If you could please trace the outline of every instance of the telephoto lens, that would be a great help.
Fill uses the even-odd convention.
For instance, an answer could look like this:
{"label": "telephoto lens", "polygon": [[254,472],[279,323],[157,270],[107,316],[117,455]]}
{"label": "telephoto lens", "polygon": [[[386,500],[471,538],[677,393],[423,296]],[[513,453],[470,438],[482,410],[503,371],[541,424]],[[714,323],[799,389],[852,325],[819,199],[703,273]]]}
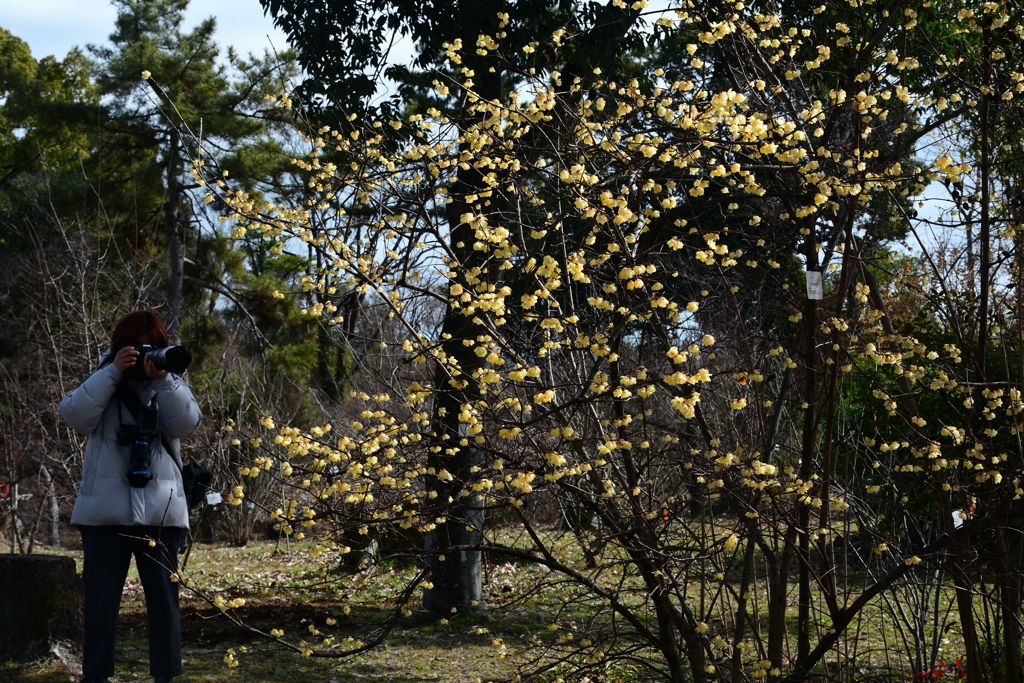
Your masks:
{"label": "telephoto lens", "polygon": [[137,422],[134,431],[134,436],[129,455],[129,465],[127,473],[127,478],[130,486],[137,488],[145,487],[152,478],[151,470],[152,448],[159,436],[161,419],[157,410],[145,408],[136,416]]}
{"label": "telephoto lens", "polygon": [[146,381],[150,379],[145,370],[145,358],[151,360],[157,370],[163,370],[179,375],[185,372],[192,359],[191,355],[183,346],[175,346],[160,348],[155,348],[148,344],[144,344],[133,347],[140,353],[135,364],[124,372],[124,379],[132,381]]}
{"label": "telephoto lens", "polygon": [[190,353],[182,346],[170,346],[172,347],[158,348],[150,350],[144,356],[152,361],[157,370],[165,370],[172,373],[179,374],[183,374],[191,362],[192,358]]}
{"label": "telephoto lens", "polygon": [[152,445],[149,441],[143,440],[138,440],[132,444],[130,453],[129,466],[127,473],[127,478],[130,486],[134,488],[144,488],[152,478],[151,471],[151,459]]}

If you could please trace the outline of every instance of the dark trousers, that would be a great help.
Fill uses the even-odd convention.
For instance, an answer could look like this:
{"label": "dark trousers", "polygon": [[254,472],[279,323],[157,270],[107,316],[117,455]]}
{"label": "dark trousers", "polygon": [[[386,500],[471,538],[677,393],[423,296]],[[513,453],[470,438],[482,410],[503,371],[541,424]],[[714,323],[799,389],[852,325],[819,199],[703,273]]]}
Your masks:
{"label": "dark trousers", "polygon": [[[132,555],[134,555],[139,576],[144,589],[148,618],[150,673],[155,678],[173,678],[182,674],[178,584],[170,580],[171,573],[176,569],[180,529],[137,526],[79,526],[83,538],[84,628],[83,672],[85,678],[102,679],[113,675],[117,623],[121,597]],[[156,547],[150,547],[150,541],[156,541]]]}

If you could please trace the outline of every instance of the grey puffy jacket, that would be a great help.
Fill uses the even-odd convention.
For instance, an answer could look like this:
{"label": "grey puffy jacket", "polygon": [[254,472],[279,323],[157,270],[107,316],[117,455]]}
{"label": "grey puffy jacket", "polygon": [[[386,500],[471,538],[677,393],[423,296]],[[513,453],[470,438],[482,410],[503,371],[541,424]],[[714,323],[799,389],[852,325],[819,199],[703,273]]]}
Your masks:
{"label": "grey puffy jacket", "polygon": [[81,484],[70,524],[84,526],[141,525],[189,528],[188,508],[182,485],[179,437],[189,434],[199,423],[201,414],[189,388],[175,375],[131,385],[145,406],[154,403],[161,416],[164,438],[154,445],[151,467],[153,478],[145,487],[132,488],[127,479],[129,448],[120,446],[118,440],[120,424],[135,424],[131,413],[113,396],[123,373],[111,362],[98,369],[60,403],[59,410],[66,421],[76,432],[88,436]]}

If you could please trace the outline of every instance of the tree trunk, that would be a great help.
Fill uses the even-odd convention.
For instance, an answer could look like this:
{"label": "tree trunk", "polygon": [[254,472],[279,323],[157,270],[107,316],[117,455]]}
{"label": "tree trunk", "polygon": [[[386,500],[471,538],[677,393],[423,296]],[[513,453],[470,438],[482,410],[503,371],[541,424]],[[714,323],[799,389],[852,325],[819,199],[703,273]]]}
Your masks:
{"label": "tree trunk", "polygon": [[17,553],[24,554],[23,540],[21,534],[21,521],[19,515],[19,501],[20,497],[19,486],[16,482],[12,488],[11,533],[11,550],[12,554]]}
{"label": "tree trunk", "polygon": [[991,167],[990,162],[990,97],[987,92],[991,79],[990,61],[991,49],[991,17],[986,15],[984,21],[984,40],[983,89],[980,105],[980,169],[981,177],[980,226],[981,232],[979,239],[980,296],[978,314],[978,337],[976,362],[980,380],[984,381],[986,377],[986,352],[989,333],[988,323],[989,313],[989,296],[991,263],[990,246]]}
{"label": "tree trunk", "polygon": [[[481,576],[481,551],[472,549],[452,550],[457,547],[478,546],[482,540],[483,510],[473,494],[462,496],[473,476],[473,467],[482,467],[483,453],[471,445],[467,425],[459,420],[462,405],[476,400],[478,392],[474,371],[483,367],[483,361],[461,340],[476,340],[482,328],[449,302],[441,332],[447,340],[442,347],[447,359],[456,367],[439,362],[434,381],[433,432],[436,437],[427,463],[434,473],[427,483],[435,513],[430,516],[444,518],[424,539],[427,554],[429,580],[433,587],[424,590],[424,609],[435,616],[444,617],[461,608],[475,610],[484,610]],[[457,244],[471,245],[475,238],[472,228],[451,215],[458,213],[449,207],[453,251],[459,255],[458,273],[470,270],[478,257],[465,247],[456,248]],[[460,188],[468,187],[459,181]]]}
{"label": "tree trunk", "polygon": [[[435,473],[427,482],[432,507],[444,520],[425,536],[430,587],[424,591],[423,608],[434,616],[445,617],[457,609],[484,610],[481,574],[481,551],[473,549],[452,550],[457,547],[478,546],[482,540],[483,518],[482,502],[468,490],[474,468],[482,465],[483,453],[471,444],[466,424],[459,420],[462,405],[476,400],[478,393],[477,379],[473,376],[485,363],[464,340],[474,342],[485,330],[450,299],[442,326],[443,350],[446,360],[439,363],[435,374],[432,428],[435,438],[428,463]],[[503,201],[496,190],[485,200],[466,201],[466,196],[477,195],[489,189],[479,168],[467,165],[459,168],[447,210],[450,251],[456,257],[448,265],[464,288],[472,285],[467,275],[485,284],[495,276],[485,266],[487,252],[474,250],[475,229],[460,220],[464,212],[481,211],[493,225],[502,220]],[[476,91],[484,101],[501,100],[501,70],[494,57],[473,57],[467,59],[467,65],[476,72]],[[494,21],[492,6],[480,0],[461,6],[467,34],[474,35]],[[466,97],[459,115],[464,130],[482,121],[480,114],[469,112],[472,102]],[[462,143],[462,151],[471,152],[469,143]],[[452,478],[437,476],[445,470]]]}
{"label": "tree trunk", "polygon": [[[336,399],[338,395],[338,385],[334,380],[330,369],[331,339],[326,323],[322,321],[318,323],[317,336],[317,365],[315,383],[329,398]],[[319,297],[320,303],[324,303],[324,297]]]}
{"label": "tree trunk", "polygon": [[41,465],[39,473],[40,483],[47,501],[47,544],[52,547],[59,547],[59,505],[57,500],[55,487],[53,483],[51,475],[45,465]]}
{"label": "tree trunk", "polygon": [[995,531],[1001,566],[999,581],[1001,634],[1005,676],[1005,683],[1022,683],[1021,634],[1021,579],[1020,566],[1022,547],[1022,536],[1019,531],[1012,528],[998,528]]}
{"label": "tree trunk", "polygon": [[736,619],[733,634],[733,653],[732,660],[731,683],[743,683],[745,678],[743,668],[743,651],[739,646],[745,637],[747,622],[747,594],[754,576],[754,565],[756,544],[753,531],[748,526],[746,544],[741,582],[736,609]]}
{"label": "tree trunk", "polygon": [[781,671],[784,663],[784,647],[787,634],[786,612],[788,604],[788,577],[797,542],[797,530],[795,525],[791,525],[786,532],[776,561],[770,561],[770,571],[775,575],[770,578],[768,640],[768,656],[773,668]]}
{"label": "tree trunk", "polygon": [[[818,421],[820,413],[817,397],[818,374],[816,367],[817,354],[816,343],[817,319],[817,301],[806,297],[804,315],[805,331],[804,348],[805,368],[803,436],[799,478],[805,482],[811,481],[817,467]],[[810,521],[811,512],[809,503],[801,503],[798,509],[799,541],[799,554],[797,659],[802,662],[810,652],[811,604]],[[812,223],[805,244],[806,267],[808,272],[817,271],[817,234]],[[828,500],[822,500],[822,507],[828,507]]]}
{"label": "tree trunk", "polygon": [[170,268],[170,279],[168,295],[168,312],[166,318],[166,324],[170,345],[176,345],[180,343],[178,331],[182,298],[183,276],[183,261],[177,229],[180,207],[181,195],[184,190],[176,177],[180,147],[180,139],[178,133],[172,129],[167,157],[166,176],[168,199],[164,208],[164,219],[168,248],[168,256]]}

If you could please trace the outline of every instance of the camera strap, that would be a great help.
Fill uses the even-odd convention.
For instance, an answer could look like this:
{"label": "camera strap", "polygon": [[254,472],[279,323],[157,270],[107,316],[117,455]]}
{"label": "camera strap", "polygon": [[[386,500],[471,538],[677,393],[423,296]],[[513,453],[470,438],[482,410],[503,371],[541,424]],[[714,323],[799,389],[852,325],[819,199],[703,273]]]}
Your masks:
{"label": "camera strap", "polygon": [[[206,488],[212,480],[212,474],[198,463],[189,462],[184,465],[182,470],[183,486],[189,511],[204,499]],[[136,393],[123,381],[116,386],[115,396],[128,410],[137,426],[141,421],[140,416],[145,407]],[[173,457],[170,446],[162,432],[160,432],[160,441],[169,456]]]}
{"label": "camera strap", "polygon": [[145,409],[137,394],[122,381],[116,387],[115,396],[128,410],[135,422],[139,424],[141,412]]}
{"label": "camera strap", "polygon": [[[127,408],[137,426],[141,424],[141,412],[146,409],[138,395],[123,381],[117,384],[115,391],[115,397]],[[171,456],[171,451],[170,447],[162,433],[160,433],[160,441],[167,453]]]}

